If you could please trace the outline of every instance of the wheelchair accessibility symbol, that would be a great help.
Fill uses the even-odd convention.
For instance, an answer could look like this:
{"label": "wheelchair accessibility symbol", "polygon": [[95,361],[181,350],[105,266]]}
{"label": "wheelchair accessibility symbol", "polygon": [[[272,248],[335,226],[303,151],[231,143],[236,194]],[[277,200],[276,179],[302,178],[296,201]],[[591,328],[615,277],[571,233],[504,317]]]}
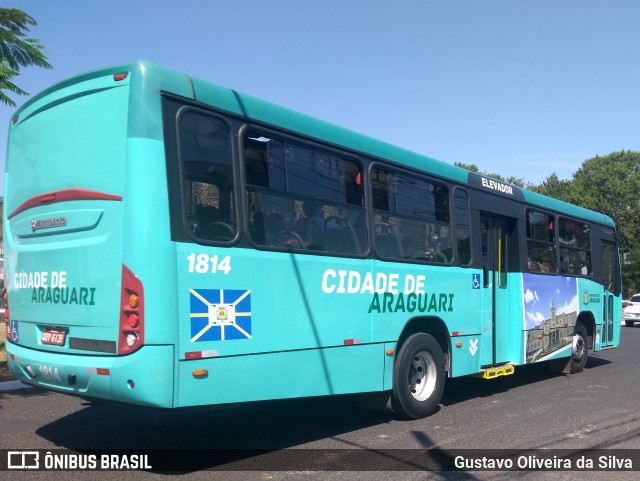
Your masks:
{"label": "wheelchair accessibility symbol", "polygon": [[473,289],[479,289],[480,287],[480,274],[473,274],[472,285]]}
{"label": "wheelchair accessibility symbol", "polygon": [[14,343],[17,343],[19,340],[18,324],[17,320],[11,320],[10,323],[10,328],[11,338]]}

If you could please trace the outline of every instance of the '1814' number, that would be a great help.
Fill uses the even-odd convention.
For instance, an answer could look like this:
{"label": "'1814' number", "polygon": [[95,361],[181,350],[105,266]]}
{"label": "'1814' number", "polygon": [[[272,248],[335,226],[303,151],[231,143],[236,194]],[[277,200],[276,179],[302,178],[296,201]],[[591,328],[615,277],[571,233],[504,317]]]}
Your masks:
{"label": "'1814' number", "polygon": [[191,253],[186,257],[189,263],[188,270],[189,274],[195,272],[200,274],[221,272],[225,274],[229,274],[231,267],[231,260],[230,256],[226,256],[219,260],[219,256],[217,254],[209,256],[208,254],[200,253],[202,254]]}
{"label": "'1814' number", "polygon": [[62,382],[57,368],[53,368],[48,366],[41,365],[39,368],[40,375],[47,381],[51,381]]}

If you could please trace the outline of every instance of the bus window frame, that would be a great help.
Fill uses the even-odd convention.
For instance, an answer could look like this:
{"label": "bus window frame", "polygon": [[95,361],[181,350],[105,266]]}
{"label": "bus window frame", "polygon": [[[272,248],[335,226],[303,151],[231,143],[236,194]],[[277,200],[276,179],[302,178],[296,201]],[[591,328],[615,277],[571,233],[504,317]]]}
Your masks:
{"label": "bus window frame", "polygon": [[[237,193],[237,166],[234,137],[234,130],[228,118],[215,111],[192,105],[184,104],[176,112],[175,118],[176,140],[176,159],[178,162],[179,188],[181,211],[181,222],[184,230],[193,242],[201,245],[224,246],[231,246],[238,242],[241,235],[241,229],[240,214],[238,206]],[[186,197],[184,181],[188,180],[185,176],[185,168],[183,160],[181,156],[180,141],[180,121],[184,114],[194,112],[221,122],[227,127],[230,152],[230,163],[232,178],[230,184],[234,190],[230,194],[230,199],[234,202],[230,209],[230,214],[233,218],[235,222],[235,232],[233,237],[227,241],[217,241],[200,237],[189,227],[185,206]]]}
{"label": "bus window frame", "polygon": [[[524,208],[524,228],[525,254],[523,258],[527,268],[522,271],[538,275],[560,275],[558,246],[557,235],[557,220],[558,214],[529,203],[525,203]],[[529,212],[532,211],[545,215],[551,218],[554,224],[553,233],[554,237],[553,242],[548,242],[549,247],[553,246],[554,253],[555,269],[547,271],[537,270],[532,270],[529,263],[530,258],[529,253],[529,241],[538,242],[544,242],[528,236],[529,218]],[[533,262],[539,263],[537,260]]]}
{"label": "bus window frame", "polygon": [[[527,261],[527,268],[525,272],[540,275],[552,275],[590,279],[595,278],[597,266],[594,262],[594,256],[601,254],[595,252],[594,241],[596,224],[585,219],[578,219],[574,217],[569,217],[564,214],[547,210],[531,204],[527,203],[524,209],[524,221],[525,223],[524,236],[526,252],[526,259],[529,260],[529,241],[532,240],[536,242],[535,238],[528,238],[527,231],[529,219],[528,214],[532,211],[549,216],[553,219],[554,225],[554,240],[553,244],[555,253],[556,270],[547,272],[536,270],[531,270]],[[569,222],[588,226],[589,230],[589,248],[570,248],[560,243],[560,222],[561,218],[564,222]],[[568,249],[587,252],[590,257],[590,271],[586,274],[564,272],[561,264],[561,249]]]}
{"label": "bus window frame", "polygon": [[[555,220],[556,224],[556,246],[558,258],[558,274],[562,276],[584,278],[594,278],[594,256],[597,255],[594,240],[594,224],[586,220],[577,219],[573,217],[569,217],[563,214],[558,213]],[[560,241],[560,225],[561,221],[565,223],[570,223],[589,226],[588,227],[589,244],[588,249],[577,247],[577,235],[576,238],[576,245],[575,247],[564,244]],[[581,251],[586,252],[589,257],[589,272],[586,274],[580,274],[565,272],[563,272],[561,259],[562,249],[565,249],[574,252]]]}
{"label": "bus window frame", "polygon": [[[372,250],[370,235],[370,225],[367,190],[368,186],[367,161],[363,158],[349,151],[340,149],[307,137],[301,134],[291,133],[277,129],[272,126],[254,122],[244,122],[238,130],[238,161],[239,179],[241,186],[238,193],[242,200],[243,218],[243,228],[247,241],[251,247],[260,250],[279,252],[293,252],[297,254],[314,255],[333,257],[342,257],[360,259],[368,258]],[[356,254],[325,250],[303,249],[258,244],[253,238],[251,232],[248,191],[270,193],[270,195],[289,199],[293,202],[302,199],[299,194],[292,192],[284,192],[266,187],[247,184],[246,173],[246,159],[245,152],[246,148],[245,137],[252,131],[285,142],[296,144],[301,147],[337,156],[344,160],[354,162],[359,168],[361,179],[362,211],[365,217],[365,225],[366,231],[365,240],[367,244],[361,252]],[[320,199],[320,201],[329,204],[336,204],[334,201]],[[355,208],[355,204],[349,204],[345,202],[345,207],[351,205]]]}
{"label": "bus window frame", "polygon": [[[471,197],[467,188],[457,184],[453,184],[453,187],[450,191],[451,216],[453,247],[453,258],[460,267],[472,267],[474,262],[473,247],[472,209],[470,201]],[[456,204],[456,192],[463,192],[466,197],[466,204],[467,216],[466,223],[469,234],[468,242],[469,256],[469,261],[465,263],[460,262],[459,245],[459,241],[457,233],[458,218]]]}
{"label": "bus window frame", "polygon": [[[239,202],[238,190],[239,178],[235,134],[236,130],[231,119],[223,113],[214,108],[206,108],[190,99],[163,92],[161,96],[163,121],[163,140],[165,144],[165,156],[171,235],[172,241],[191,242],[197,245],[230,247],[238,243],[242,236],[242,212],[243,206]],[[235,233],[233,238],[227,241],[217,241],[199,237],[189,225],[185,207],[185,169],[180,149],[180,119],[186,112],[195,112],[221,122],[227,127],[231,161],[232,186],[233,190],[230,198],[233,202],[233,218],[235,222]]]}
{"label": "bus window frame", "polygon": [[[368,172],[367,187],[370,191],[370,204],[369,209],[370,225],[369,231],[371,238],[371,246],[372,254],[382,261],[395,262],[410,264],[431,265],[435,266],[450,267],[457,265],[456,246],[454,219],[452,204],[452,193],[454,188],[458,185],[430,175],[427,173],[407,168],[401,165],[391,161],[379,160],[373,160],[369,166]],[[448,223],[443,223],[436,220],[432,221],[449,227],[450,248],[453,255],[444,262],[440,261],[401,257],[387,257],[380,254],[375,247],[375,228],[374,217],[378,209],[375,208],[373,201],[373,170],[380,170],[395,174],[399,174],[410,178],[415,177],[432,184],[446,189],[446,193],[448,212]],[[405,218],[411,218],[400,214],[394,214],[394,216]],[[470,264],[462,267],[472,267]]]}

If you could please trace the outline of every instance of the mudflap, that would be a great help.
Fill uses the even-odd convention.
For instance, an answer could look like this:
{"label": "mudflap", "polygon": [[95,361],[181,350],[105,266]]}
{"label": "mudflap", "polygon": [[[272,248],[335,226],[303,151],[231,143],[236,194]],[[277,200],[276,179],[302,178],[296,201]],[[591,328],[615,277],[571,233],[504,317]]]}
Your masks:
{"label": "mudflap", "polygon": [[545,363],[548,371],[566,374],[570,374],[571,366],[571,357],[567,357],[565,358],[561,358],[548,361]]}
{"label": "mudflap", "polygon": [[379,392],[374,392],[358,394],[356,398],[356,403],[358,408],[366,410],[385,412],[389,413],[393,412],[391,405],[391,391],[383,391]]}

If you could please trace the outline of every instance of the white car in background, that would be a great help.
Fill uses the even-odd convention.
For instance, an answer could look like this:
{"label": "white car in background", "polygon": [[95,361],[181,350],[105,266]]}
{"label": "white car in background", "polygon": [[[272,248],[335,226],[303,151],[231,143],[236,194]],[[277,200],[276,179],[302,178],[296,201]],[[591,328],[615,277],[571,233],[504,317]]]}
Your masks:
{"label": "white car in background", "polygon": [[640,294],[635,294],[627,301],[623,302],[623,306],[625,306],[623,310],[623,318],[626,326],[632,327],[635,322],[640,322]]}

